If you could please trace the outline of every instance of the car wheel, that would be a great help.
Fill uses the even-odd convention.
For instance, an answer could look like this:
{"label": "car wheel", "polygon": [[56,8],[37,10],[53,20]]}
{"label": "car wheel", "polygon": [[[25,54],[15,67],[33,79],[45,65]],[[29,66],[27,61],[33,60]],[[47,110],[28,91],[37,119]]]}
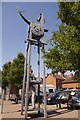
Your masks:
{"label": "car wheel", "polygon": [[74,104],[73,106],[73,110],[75,110]]}
{"label": "car wheel", "polygon": [[69,110],[73,109],[73,106],[69,105],[67,107],[68,111]]}

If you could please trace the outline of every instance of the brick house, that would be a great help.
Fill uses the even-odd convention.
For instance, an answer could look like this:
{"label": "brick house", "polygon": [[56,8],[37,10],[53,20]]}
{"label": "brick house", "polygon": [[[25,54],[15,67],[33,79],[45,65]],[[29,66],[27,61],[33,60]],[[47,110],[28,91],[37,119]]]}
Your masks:
{"label": "brick house", "polygon": [[46,85],[53,85],[56,90],[60,88],[62,88],[62,81],[66,80],[65,79],[62,75],[54,74],[56,75],[51,74],[47,74],[46,79]]}
{"label": "brick house", "polygon": [[75,80],[73,75],[72,74],[70,75],[65,76],[65,77],[62,75],[55,74],[57,75],[49,74],[47,74],[46,79],[46,85],[53,85],[56,90],[60,88],[67,89],[80,89],[80,81]]}
{"label": "brick house", "polygon": [[80,89],[80,81],[75,80],[74,77],[75,76],[70,76],[72,77],[67,77],[65,81],[62,82],[62,88],[65,89]]}

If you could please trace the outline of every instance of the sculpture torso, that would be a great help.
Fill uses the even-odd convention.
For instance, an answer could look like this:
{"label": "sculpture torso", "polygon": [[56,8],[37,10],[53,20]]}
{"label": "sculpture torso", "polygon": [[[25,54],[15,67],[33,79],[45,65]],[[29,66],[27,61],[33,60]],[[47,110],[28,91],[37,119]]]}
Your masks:
{"label": "sculpture torso", "polygon": [[31,23],[30,27],[32,35],[32,38],[35,39],[39,40],[40,38],[44,36],[44,29],[42,25],[40,23],[34,22],[35,23]]}

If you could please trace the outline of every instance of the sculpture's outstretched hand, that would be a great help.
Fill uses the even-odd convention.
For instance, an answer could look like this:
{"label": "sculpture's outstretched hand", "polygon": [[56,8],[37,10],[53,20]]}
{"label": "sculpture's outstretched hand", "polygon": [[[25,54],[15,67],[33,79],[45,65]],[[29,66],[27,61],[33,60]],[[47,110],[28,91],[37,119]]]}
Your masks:
{"label": "sculpture's outstretched hand", "polygon": [[26,11],[22,11],[17,7],[19,13],[23,20],[29,25],[30,25],[31,21],[29,20],[25,17],[23,17],[25,16],[21,13]]}
{"label": "sculpture's outstretched hand", "polygon": [[20,15],[22,12],[26,12],[25,11],[21,11],[17,5],[17,9]]}

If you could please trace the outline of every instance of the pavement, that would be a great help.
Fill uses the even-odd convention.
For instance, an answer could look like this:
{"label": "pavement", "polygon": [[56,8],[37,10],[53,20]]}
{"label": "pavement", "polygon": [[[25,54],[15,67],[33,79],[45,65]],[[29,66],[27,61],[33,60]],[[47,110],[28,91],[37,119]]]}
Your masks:
{"label": "pavement", "polygon": [[[47,117],[50,118],[75,118],[73,119],[79,118],[79,114],[80,110],[67,110],[66,104],[64,104],[63,106],[62,104],[62,109],[56,108],[56,105],[47,105],[47,115],[48,113]],[[21,113],[21,103],[16,104],[11,102],[12,101],[5,100],[4,103],[3,110],[3,114],[0,114],[0,118],[2,119],[3,118],[25,118],[25,114],[24,111],[22,116]],[[43,114],[44,112],[44,108],[43,110],[44,106],[42,103],[40,106],[41,110],[41,114],[39,115],[37,111],[38,110],[34,110],[34,112],[31,108],[31,106],[29,106],[28,116],[30,116],[27,118],[31,119],[42,118],[44,118]]]}

